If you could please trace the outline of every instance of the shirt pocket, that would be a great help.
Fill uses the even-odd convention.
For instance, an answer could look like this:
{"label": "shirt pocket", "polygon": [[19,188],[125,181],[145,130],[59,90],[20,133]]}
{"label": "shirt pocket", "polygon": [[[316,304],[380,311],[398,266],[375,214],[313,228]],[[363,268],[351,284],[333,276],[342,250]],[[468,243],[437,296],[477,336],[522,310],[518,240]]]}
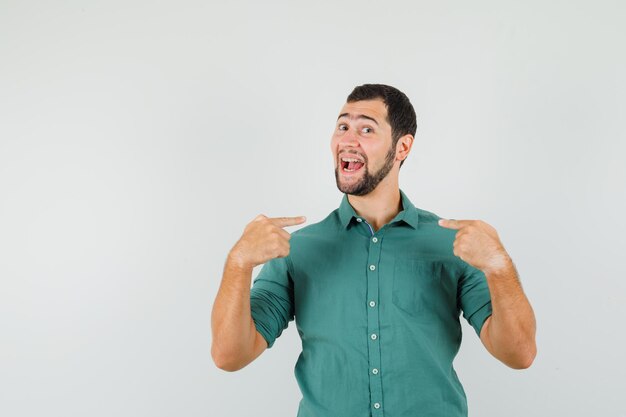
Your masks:
{"label": "shirt pocket", "polygon": [[392,303],[400,309],[409,314],[415,316],[419,316],[425,312],[437,309],[437,304],[441,302],[442,289],[442,265],[441,261],[422,259],[412,259],[400,258],[395,261],[394,268],[392,298]]}

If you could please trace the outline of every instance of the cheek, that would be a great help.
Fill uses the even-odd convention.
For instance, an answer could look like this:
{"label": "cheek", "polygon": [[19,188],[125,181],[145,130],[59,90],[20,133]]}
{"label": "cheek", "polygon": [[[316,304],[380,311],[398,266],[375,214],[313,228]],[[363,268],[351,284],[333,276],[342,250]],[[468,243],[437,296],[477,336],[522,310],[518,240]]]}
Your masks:
{"label": "cheek", "polygon": [[330,149],[333,154],[333,156],[336,156],[338,149],[338,140],[336,139],[336,135],[331,138],[330,145]]}

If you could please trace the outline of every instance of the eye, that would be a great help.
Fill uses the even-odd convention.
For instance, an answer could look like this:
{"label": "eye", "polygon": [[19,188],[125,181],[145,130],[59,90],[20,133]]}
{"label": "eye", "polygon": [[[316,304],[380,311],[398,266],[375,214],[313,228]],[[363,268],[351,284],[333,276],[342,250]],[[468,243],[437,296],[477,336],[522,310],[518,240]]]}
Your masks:
{"label": "eye", "polygon": [[362,129],[363,133],[372,133],[373,131],[374,130],[370,127],[365,127]]}
{"label": "eye", "polygon": [[338,127],[338,130],[346,130],[347,128],[348,127],[344,124],[340,124]]}

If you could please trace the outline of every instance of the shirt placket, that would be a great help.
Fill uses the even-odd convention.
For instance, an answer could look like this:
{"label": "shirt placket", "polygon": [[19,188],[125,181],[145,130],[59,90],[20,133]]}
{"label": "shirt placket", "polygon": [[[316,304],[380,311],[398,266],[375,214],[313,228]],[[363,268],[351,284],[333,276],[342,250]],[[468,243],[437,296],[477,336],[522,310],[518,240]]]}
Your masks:
{"label": "shirt placket", "polygon": [[381,249],[382,228],[376,234],[370,224],[363,219],[357,217],[357,222],[364,223],[368,227],[370,232],[367,265],[367,309],[368,348],[369,370],[368,368],[371,404],[370,405],[372,417],[384,417],[380,362],[381,355],[380,348],[380,336],[379,331],[380,327],[379,312],[379,272],[378,267],[380,259]]}

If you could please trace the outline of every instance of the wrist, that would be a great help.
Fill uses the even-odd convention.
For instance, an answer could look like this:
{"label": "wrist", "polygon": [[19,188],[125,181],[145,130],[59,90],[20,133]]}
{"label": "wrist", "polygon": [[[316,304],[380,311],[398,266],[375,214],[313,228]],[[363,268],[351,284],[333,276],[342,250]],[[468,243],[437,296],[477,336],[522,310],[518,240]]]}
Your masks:
{"label": "wrist", "polygon": [[511,271],[514,271],[514,265],[512,260],[510,256],[505,252],[499,256],[487,267],[483,268],[483,273],[488,277],[496,277],[506,275],[510,275]]}
{"label": "wrist", "polygon": [[227,265],[232,268],[244,271],[252,270],[255,267],[252,265],[248,262],[239,254],[235,250],[231,250],[227,257]]}

